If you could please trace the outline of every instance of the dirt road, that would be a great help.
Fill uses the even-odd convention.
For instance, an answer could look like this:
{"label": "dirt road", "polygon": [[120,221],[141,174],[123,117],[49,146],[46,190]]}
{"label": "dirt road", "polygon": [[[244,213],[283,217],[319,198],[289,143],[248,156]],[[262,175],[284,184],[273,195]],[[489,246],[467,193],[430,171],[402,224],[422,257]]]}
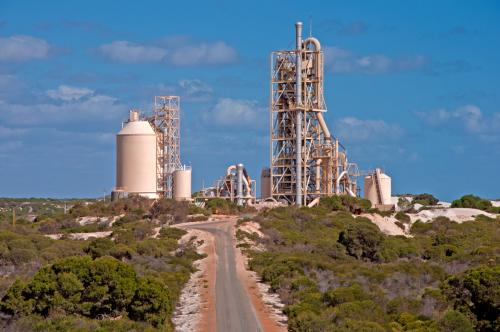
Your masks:
{"label": "dirt road", "polygon": [[276,331],[283,331],[284,329],[277,326],[269,317],[255,293],[257,288],[249,281],[241,267],[241,256],[235,247],[234,230],[236,222],[236,217],[226,217],[211,222],[192,224],[183,224],[180,228],[201,230],[213,235],[215,246],[215,269],[208,267],[213,273],[215,292],[207,292],[215,295],[215,299],[205,299],[209,302],[215,300],[215,306],[206,306],[215,308],[215,313],[206,312],[203,321],[215,314],[215,322],[211,324],[200,322],[200,330],[207,331],[217,331],[224,332],[228,331],[237,332]]}

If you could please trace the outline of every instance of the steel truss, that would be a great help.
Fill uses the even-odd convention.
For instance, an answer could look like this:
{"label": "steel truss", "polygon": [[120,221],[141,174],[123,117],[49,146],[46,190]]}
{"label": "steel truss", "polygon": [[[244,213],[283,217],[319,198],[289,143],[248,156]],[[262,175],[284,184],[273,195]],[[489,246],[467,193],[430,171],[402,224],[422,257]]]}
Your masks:
{"label": "steel truss", "polygon": [[168,198],[172,198],[173,184],[173,174],[175,170],[181,169],[182,166],[180,156],[180,96],[155,96],[153,114],[148,120],[153,126],[157,134],[156,164],[157,170],[157,190],[160,195]]}
{"label": "steel truss", "polygon": [[[323,53],[320,48],[319,42],[314,38],[309,38],[302,42],[302,49],[296,50],[271,52],[270,122],[270,139],[271,151],[270,160],[272,197],[279,201],[285,201],[290,204],[308,204],[319,197],[337,194],[357,194],[356,177],[359,173],[356,165],[348,162],[346,151],[336,138],[330,134],[323,117],[326,110],[323,94]],[[300,124],[302,128],[300,159],[297,158],[297,117],[300,112],[302,116]],[[296,202],[297,184],[297,164],[301,165],[302,174],[301,178],[302,202]],[[297,57],[301,58],[301,90],[302,98],[297,98],[297,85]],[[301,99],[301,104],[296,102]]]}

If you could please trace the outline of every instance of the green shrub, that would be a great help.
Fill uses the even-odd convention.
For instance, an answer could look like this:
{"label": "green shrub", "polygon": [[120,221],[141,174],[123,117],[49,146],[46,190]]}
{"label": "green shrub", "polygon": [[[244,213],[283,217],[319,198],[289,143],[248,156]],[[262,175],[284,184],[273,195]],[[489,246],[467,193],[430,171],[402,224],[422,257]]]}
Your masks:
{"label": "green shrub", "polygon": [[330,289],[325,292],[323,296],[323,301],[328,305],[333,307],[343,303],[355,301],[368,300],[369,296],[365,293],[359,284],[353,284],[352,286],[346,287],[339,287],[335,289]]}
{"label": "green shrub", "polygon": [[320,201],[320,206],[328,210],[333,211],[345,211],[357,214],[370,211],[371,206],[371,202],[366,199],[356,197],[352,197],[348,195],[333,195],[335,196],[322,197]]}
{"label": "green shrub", "polygon": [[[499,304],[500,296],[500,266],[491,267],[481,267],[470,269],[459,275],[451,277],[443,284],[443,291],[447,298],[454,303],[455,309],[464,313],[468,318],[472,320],[477,330],[489,330],[499,326],[500,318],[500,308]],[[455,314],[450,314],[458,320],[463,319]]]}
{"label": "green shrub", "polygon": [[158,279],[149,277],[149,278],[140,279],[134,296],[129,306],[129,310],[130,318],[135,320],[148,322],[157,327],[163,325],[168,316],[172,313],[171,299],[168,290],[162,282]]}
{"label": "green shrub", "polygon": [[395,216],[396,219],[405,224],[409,224],[411,221],[410,216],[407,214],[401,211],[399,212],[397,212]]}
{"label": "green shrub", "polygon": [[220,198],[212,198],[214,199],[209,199],[206,203],[206,207],[211,213],[216,214],[234,214],[238,212],[238,208],[235,204],[228,200]]}
{"label": "green shrub", "polygon": [[438,324],[440,331],[445,332],[470,332],[474,331],[473,326],[469,319],[463,314],[457,311],[453,310],[448,310],[445,314],[440,320]]}
{"label": "green shrub", "polygon": [[359,222],[351,224],[343,231],[339,234],[338,242],[345,246],[349,255],[350,255],[359,259],[364,259],[374,261],[379,260],[379,248],[383,241],[383,236],[378,227],[369,221],[359,218],[358,217]]}
{"label": "green shrub", "polygon": [[431,194],[423,193],[425,194],[419,194],[414,196],[413,199],[412,204],[420,204],[424,206],[430,206],[435,205],[440,201]]}
{"label": "green shrub", "polygon": [[453,201],[451,205],[451,207],[462,208],[473,208],[482,210],[486,211],[492,207],[492,203],[488,200],[483,199],[477,196],[470,194],[471,195],[467,195],[463,196],[459,199]]}

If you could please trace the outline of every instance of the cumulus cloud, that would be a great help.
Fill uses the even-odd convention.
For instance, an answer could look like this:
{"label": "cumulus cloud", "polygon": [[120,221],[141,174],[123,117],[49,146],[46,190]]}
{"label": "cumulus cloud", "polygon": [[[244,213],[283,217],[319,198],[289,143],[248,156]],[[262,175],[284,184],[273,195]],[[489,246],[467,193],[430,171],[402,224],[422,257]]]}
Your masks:
{"label": "cumulus cloud", "polygon": [[206,102],[212,99],[213,93],[213,88],[207,83],[199,79],[180,79],[177,83],[167,84],[161,83],[157,85],[147,89],[149,95],[153,94],[174,95],[179,95],[182,101],[197,102]]}
{"label": "cumulus cloud", "polygon": [[46,94],[51,98],[34,104],[26,104],[4,100],[0,100],[0,120],[6,123],[18,125],[34,125],[64,123],[97,122],[109,119],[115,119],[124,114],[128,108],[127,106],[122,104],[114,97],[102,94],[99,94],[92,90],[85,88],[61,86],[56,89],[46,91]]}
{"label": "cumulus cloud", "polygon": [[49,90],[45,93],[51,98],[66,101],[77,100],[85,96],[87,96],[93,93],[93,90],[65,85],[61,85],[56,89]]}
{"label": "cumulus cloud", "polygon": [[0,38],[0,61],[7,61],[16,62],[25,61],[33,59],[41,59],[45,58],[49,55],[50,47],[49,43],[45,40],[29,36],[21,35],[15,35],[17,36],[5,37]]}
{"label": "cumulus cloud", "polygon": [[338,120],[335,124],[335,131],[336,135],[343,139],[350,141],[378,141],[382,139],[397,139],[404,133],[403,129],[397,124],[390,124],[382,120],[370,120],[372,119],[365,120],[352,117],[346,117]]}
{"label": "cumulus cloud", "polygon": [[160,47],[153,46],[149,46],[132,43],[128,41],[114,41],[114,42],[100,46],[99,49],[102,55],[112,60],[125,63],[137,63],[158,62],[162,60],[168,52]]}
{"label": "cumulus cloud", "polygon": [[409,57],[397,58],[392,58],[386,55],[381,54],[363,55],[359,55],[347,50],[335,47],[326,46],[324,47],[325,61],[327,66],[333,66],[334,72],[341,73],[383,74],[388,73],[419,70],[423,68],[428,62],[425,56],[419,55]]}
{"label": "cumulus cloud", "polygon": [[192,42],[186,37],[181,39],[176,39],[176,43],[170,42],[163,46],[145,45],[137,44],[126,41],[115,41],[111,43],[100,46],[99,51],[102,55],[112,60],[125,63],[165,62],[175,66],[215,65],[231,63],[237,60],[237,53],[235,49],[221,41],[210,43],[203,42],[199,43]]}
{"label": "cumulus cloud", "polygon": [[484,115],[480,108],[477,105],[464,105],[452,110],[442,108],[427,112],[416,112],[417,116],[427,124],[433,127],[444,127],[449,126],[452,128],[460,127],[467,133],[478,136],[481,139],[485,141],[500,141],[500,112],[494,113],[490,115]]}
{"label": "cumulus cloud", "polygon": [[232,47],[223,42],[219,41],[214,43],[203,43],[195,45],[189,45],[171,51],[167,60],[174,65],[181,66],[186,66],[204,64],[213,65],[231,63],[237,60],[237,53]]}
{"label": "cumulus cloud", "polygon": [[220,98],[211,110],[205,114],[205,119],[208,121],[213,121],[215,124],[223,126],[230,126],[243,127],[245,126],[255,128],[265,128],[266,113],[267,109],[259,105],[257,101],[227,98]]}

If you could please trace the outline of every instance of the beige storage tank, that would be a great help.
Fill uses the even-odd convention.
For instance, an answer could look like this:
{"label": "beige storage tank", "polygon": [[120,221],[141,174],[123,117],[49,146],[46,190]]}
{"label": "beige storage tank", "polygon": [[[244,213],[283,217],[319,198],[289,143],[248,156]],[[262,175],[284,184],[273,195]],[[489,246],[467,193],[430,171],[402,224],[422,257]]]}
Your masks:
{"label": "beige storage tank", "polygon": [[191,168],[184,165],[183,169],[175,170],[173,174],[173,196],[174,200],[179,201],[187,201],[191,200]]}
{"label": "beige storage tank", "polygon": [[271,197],[271,180],[270,169],[268,168],[263,168],[261,174],[260,188],[261,190],[261,199],[266,199],[270,197]]}
{"label": "beige storage tank", "polygon": [[[381,172],[380,169],[376,169],[376,170],[372,175],[365,176],[364,181],[364,198],[368,199],[374,205],[392,205],[391,196],[391,179],[388,175]],[[378,175],[379,180],[381,193],[382,197],[382,201],[381,203],[377,193],[376,183],[376,179]]]}
{"label": "beige storage tank", "polygon": [[149,122],[139,120],[138,112],[131,110],[129,120],[117,135],[116,141],[117,145],[116,156],[116,165],[117,169],[116,178],[116,189],[131,194],[136,194],[150,198],[158,198],[156,183],[156,136],[154,131]]}

